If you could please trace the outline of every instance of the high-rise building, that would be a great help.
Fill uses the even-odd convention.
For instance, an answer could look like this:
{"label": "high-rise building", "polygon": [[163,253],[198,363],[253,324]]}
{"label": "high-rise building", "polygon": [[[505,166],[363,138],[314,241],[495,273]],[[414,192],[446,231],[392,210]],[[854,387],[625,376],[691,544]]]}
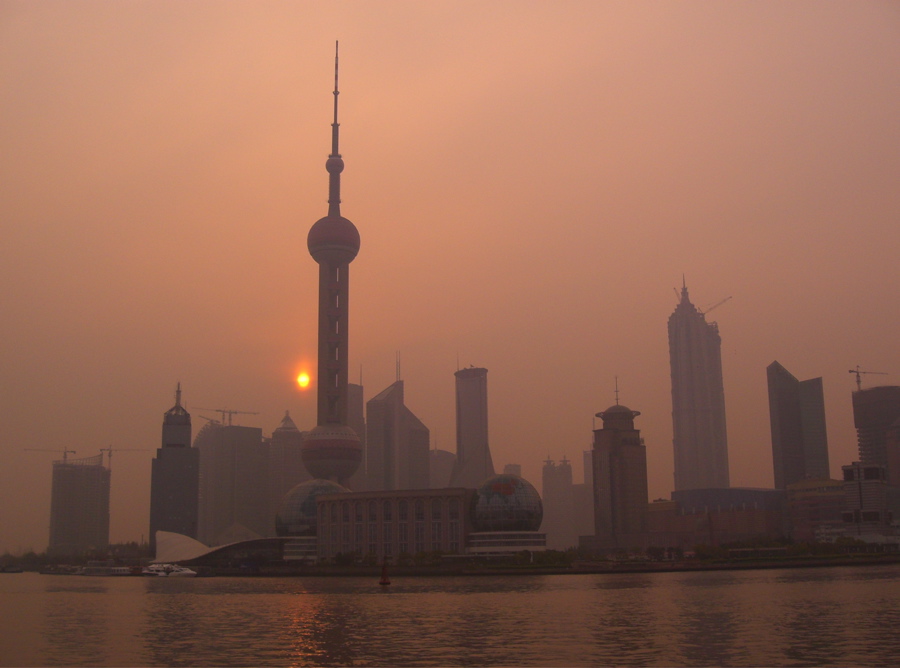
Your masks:
{"label": "high-rise building", "polygon": [[897,478],[898,472],[889,470],[888,434],[891,427],[900,417],[900,386],[878,386],[853,392],[852,397],[854,424],[857,432],[860,463],[865,466],[884,466],[887,470],[887,477],[892,480]]}
{"label": "high-rise building", "polygon": [[456,372],[456,415],[457,457],[450,483],[452,487],[461,487],[476,488],[485,480],[495,474],[488,440],[487,369],[471,367]]}
{"label": "high-rise building", "polygon": [[78,556],[97,550],[105,550],[109,543],[109,508],[111,473],[103,464],[103,453],[93,457],[71,460],[66,458],[53,462],[50,519],[50,532],[48,553],[55,556]]}
{"label": "high-rise building", "polygon": [[359,492],[367,490],[367,470],[366,453],[367,449],[366,436],[367,429],[365,415],[364,389],[361,384],[348,383],[348,402],[347,425],[351,427],[360,439],[362,457],[358,470],[346,481],[345,486],[351,490]]}
{"label": "high-rise building", "polygon": [[369,491],[416,489],[429,489],[430,474],[429,430],[404,403],[404,381],[398,380],[367,402],[367,467],[368,487]]}
{"label": "high-rise building", "polygon": [[297,485],[311,478],[302,459],[302,448],[304,433],[300,431],[290,416],[289,411],[285,411],[285,415],[278,427],[274,430],[268,443],[270,463],[269,467],[270,501],[271,512],[273,517],[277,512],[287,492]]}
{"label": "high-rise building", "polygon": [[173,532],[196,538],[198,534],[198,512],[200,461],[199,451],[191,446],[191,416],[181,404],[180,382],[176,388],[175,405],[164,414],[161,446],[152,462],[151,476],[150,523],[150,549],[155,552],[155,537],[158,530]]}
{"label": "high-rise building", "polygon": [[707,323],[704,314],[690,302],[687,288],[683,285],[680,302],[668,321],[673,410],[674,480],[676,490],[729,487],[729,474],[723,381],[721,361],[721,340],[716,322]]}
{"label": "high-rise building", "polygon": [[348,424],[348,331],[349,265],[357,255],[360,245],[360,235],[354,224],[340,214],[340,175],[345,166],[339,151],[338,91],[338,57],[336,48],[335,62],[334,111],[332,127],[332,150],[326,162],[326,169],[329,175],[329,213],[316,222],[309,231],[307,242],[309,252],[319,266],[318,359],[317,396],[317,426],[308,433],[303,446],[303,457],[307,468],[314,478],[328,479],[345,484],[358,469],[362,460],[362,449],[360,438]]}
{"label": "high-rise building", "polygon": [[269,480],[269,444],[263,442],[261,428],[225,425],[212,420],[200,430],[195,439],[194,446],[200,452],[200,479],[198,539],[209,546],[274,535],[274,517],[272,513]]}
{"label": "high-rise building", "polygon": [[767,368],[768,395],[771,431],[775,488],[786,489],[788,485],[806,479],[828,479],[830,475],[828,453],[822,377],[800,381],[775,360]]}
{"label": "high-rise building", "polygon": [[564,550],[578,545],[578,536],[576,526],[574,489],[572,467],[569,461],[564,457],[558,464],[548,457],[542,468],[542,498],[544,511],[542,529],[547,535],[547,547],[556,550]]}
{"label": "high-rise building", "polygon": [[435,489],[448,488],[457,457],[451,452],[440,449],[433,449],[430,453],[430,464],[429,468],[430,474],[430,488]]}
{"label": "high-rise building", "polygon": [[634,429],[634,418],[641,413],[617,404],[597,414],[603,421],[602,428],[594,431],[593,457],[594,509],[595,535],[599,545],[624,547],[631,543],[638,543],[647,529],[648,488],[647,479],[646,451],[638,429]]}

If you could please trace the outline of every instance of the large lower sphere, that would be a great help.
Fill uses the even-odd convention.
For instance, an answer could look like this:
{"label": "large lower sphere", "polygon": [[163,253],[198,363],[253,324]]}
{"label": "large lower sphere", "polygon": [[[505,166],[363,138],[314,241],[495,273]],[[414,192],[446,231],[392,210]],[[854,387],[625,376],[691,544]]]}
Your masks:
{"label": "large lower sphere", "polygon": [[534,532],[539,530],[543,515],[542,501],[538,492],[529,482],[518,476],[510,474],[500,474],[490,478],[480,485],[473,499],[471,519],[476,532],[528,531]]}
{"label": "large lower sphere", "polygon": [[357,470],[362,460],[362,447],[359,439],[353,429],[345,425],[318,425],[307,434],[302,447],[302,459],[309,473],[315,478],[338,480],[348,480]]}
{"label": "large lower sphere", "polygon": [[281,537],[290,536],[315,536],[317,529],[317,509],[316,500],[319,495],[348,492],[349,490],[334,482],[328,480],[316,479],[298,484],[290,490],[283,500],[275,519],[276,529],[276,534]]}

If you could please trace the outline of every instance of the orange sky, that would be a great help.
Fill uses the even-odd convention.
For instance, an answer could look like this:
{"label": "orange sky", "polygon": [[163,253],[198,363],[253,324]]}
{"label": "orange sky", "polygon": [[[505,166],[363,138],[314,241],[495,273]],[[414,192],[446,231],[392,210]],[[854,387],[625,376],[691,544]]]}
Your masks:
{"label": "orange sky", "polygon": [[351,268],[350,375],[361,369],[368,399],[394,380],[395,351],[400,350],[408,406],[429,426],[439,448],[455,449],[453,374],[458,362],[488,367],[491,445],[496,466],[515,461],[538,487],[542,459],[576,458],[590,444],[592,415],[614,403],[614,376],[647,442],[651,497],[668,496],[672,486],[671,411],[666,323],[684,272],[693,301],[702,308],[732,295],[715,313],[722,335],[732,485],[771,487],[772,475],[765,368],[775,358],[801,379],[824,376],[832,473],[856,457],[850,401],[852,366],[893,373],[863,381],[900,384],[898,249],[900,245],[900,5],[892,2],[769,3],[513,2],[0,2],[0,184],[2,331],[0,400],[5,408],[0,455],[0,550],[46,549],[52,453],[23,452],[23,448],[73,448],[86,457],[104,447],[147,448],[113,458],[112,540],[140,539],[148,531],[150,462],[178,380],[187,404],[260,411],[239,421],[271,432],[287,408],[303,429],[314,422],[314,393],[296,390],[295,375],[315,355],[316,266],[306,251],[306,231],[326,210],[334,39],[341,40],[341,148],[345,161],[342,211],[361,231],[362,250]]}

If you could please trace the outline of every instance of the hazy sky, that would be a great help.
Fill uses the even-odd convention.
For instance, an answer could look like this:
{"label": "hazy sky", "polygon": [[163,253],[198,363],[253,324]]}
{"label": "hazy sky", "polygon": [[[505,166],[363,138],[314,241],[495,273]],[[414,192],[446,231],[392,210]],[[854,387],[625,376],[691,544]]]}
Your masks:
{"label": "hazy sky", "polygon": [[773,484],[765,367],[776,359],[800,379],[824,376],[832,474],[857,457],[850,402],[853,365],[893,375],[865,377],[864,384],[900,384],[900,4],[893,2],[233,2],[82,2],[0,1],[0,283],[2,438],[0,442],[0,549],[47,548],[52,455],[24,448],[71,448],[88,457],[103,447],[145,448],[113,456],[112,541],[140,539],[148,528],[150,463],[178,380],[198,431],[198,405],[260,412],[238,421],[271,432],[288,408],[302,429],[315,423],[315,392],[300,393],[292,379],[315,360],[317,267],[306,250],[307,229],[326,212],[334,40],[341,40],[342,211],[359,229],[363,245],[350,273],[350,369],[354,379],[361,367],[368,400],[395,379],[395,351],[401,350],[407,404],[429,427],[438,447],[455,450],[453,373],[458,363],[489,368],[490,441],[495,464],[522,463],[524,475],[539,487],[542,459],[579,458],[591,442],[592,415],[614,403],[614,377],[647,442],[651,498],[668,496],[674,480],[667,324],[684,273],[692,299],[701,308],[733,296],[709,316],[721,329],[732,485],[769,487]]}

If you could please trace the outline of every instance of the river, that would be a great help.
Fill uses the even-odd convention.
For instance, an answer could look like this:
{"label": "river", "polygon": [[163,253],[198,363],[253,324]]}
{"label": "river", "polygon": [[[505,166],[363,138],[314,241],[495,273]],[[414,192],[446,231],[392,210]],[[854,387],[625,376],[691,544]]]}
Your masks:
{"label": "river", "polygon": [[33,573],[0,574],[0,666],[288,666],[292,665],[419,666],[895,666],[900,659],[900,565],[887,566],[715,572],[483,577],[396,577],[388,588],[369,578],[205,578],[183,579],[38,575]]}

